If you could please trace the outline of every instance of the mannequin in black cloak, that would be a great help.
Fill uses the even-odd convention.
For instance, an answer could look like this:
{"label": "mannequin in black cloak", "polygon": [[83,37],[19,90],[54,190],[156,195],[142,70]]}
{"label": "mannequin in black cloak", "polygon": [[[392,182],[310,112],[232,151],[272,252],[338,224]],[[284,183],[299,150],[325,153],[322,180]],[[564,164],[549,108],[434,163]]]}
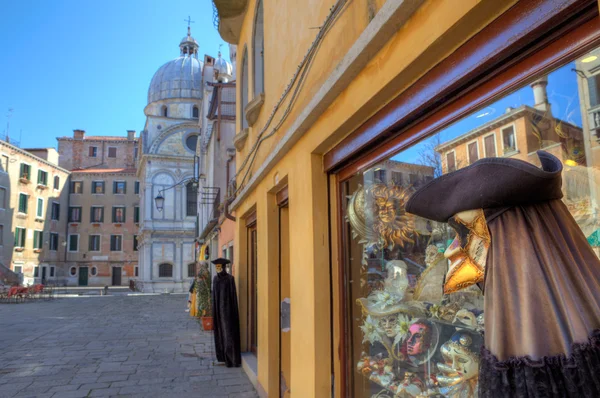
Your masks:
{"label": "mannequin in black cloak", "polygon": [[227,367],[237,367],[241,366],[241,354],[238,303],[234,277],[226,272],[225,265],[230,263],[229,259],[219,258],[211,262],[216,265],[217,273],[213,280],[212,301],[212,308],[214,324],[214,335],[217,360],[225,363]]}

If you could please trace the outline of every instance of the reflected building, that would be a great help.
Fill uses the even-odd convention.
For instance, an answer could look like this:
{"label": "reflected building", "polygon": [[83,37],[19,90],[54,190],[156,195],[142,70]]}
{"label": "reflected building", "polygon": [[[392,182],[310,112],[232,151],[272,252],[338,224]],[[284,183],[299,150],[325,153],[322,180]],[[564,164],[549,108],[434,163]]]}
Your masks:
{"label": "reflected building", "polygon": [[364,180],[366,184],[380,182],[386,184],[392,184],[408,187],[408,186],[417,187],[434,179],[435,166],[423,165],[392,160],[387,160],[380,163],[376,167],[369,170],[364,173]]}

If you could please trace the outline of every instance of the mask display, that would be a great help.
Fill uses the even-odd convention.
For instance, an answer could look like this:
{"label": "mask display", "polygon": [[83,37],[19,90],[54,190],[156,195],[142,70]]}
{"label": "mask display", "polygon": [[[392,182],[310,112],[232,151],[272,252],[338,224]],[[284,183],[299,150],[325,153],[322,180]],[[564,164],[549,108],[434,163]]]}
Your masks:
{"label": "mask display", "polygon": [[436,376],[441,391],[447,397],[469,397],[476,396],[477,382],[479,371],[479,352],[483,343],[483,339],[480,334],[464,330],[460,330],[453,335],[450,339],[441,346],[440,351],[444,360],[443,364],[438,362],[437,367],[440,373]]}
{"label": "mask display", "polygon": [[483,281],[485,270],[485,263],[491,240],[484,213],[482,209],[478,209],[458,213],[447,222],[455,230],[456,236],[454,240],[446,250],[444,254],[449,261],[449,267],[444,286],[444,293],[449,294]]}

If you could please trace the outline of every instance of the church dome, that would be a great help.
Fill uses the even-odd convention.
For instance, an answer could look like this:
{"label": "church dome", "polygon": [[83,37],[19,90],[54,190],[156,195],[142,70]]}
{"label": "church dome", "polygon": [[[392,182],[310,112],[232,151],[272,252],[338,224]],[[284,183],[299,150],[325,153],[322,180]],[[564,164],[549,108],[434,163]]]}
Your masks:
{"label": "church dome", "polygon": [[158,69],[152,78],[148,92],[148,103],[166,99],[185,98],[202,99],[202,70],[203,64],[198,58],[198,43],[191,35],[189,26],[188,29],[188,35],[181,40],[180,45],[180,57],[166,63]]}
{"label": "church dome", "polygon": [[219,81],[223,81],[227,82],[232,78],[233,74],[233,69],[231,64],[221,57],[221,53],[219,51],[217,60],[215,61],[214,68],[215,72],[217,72],[217,78]]}

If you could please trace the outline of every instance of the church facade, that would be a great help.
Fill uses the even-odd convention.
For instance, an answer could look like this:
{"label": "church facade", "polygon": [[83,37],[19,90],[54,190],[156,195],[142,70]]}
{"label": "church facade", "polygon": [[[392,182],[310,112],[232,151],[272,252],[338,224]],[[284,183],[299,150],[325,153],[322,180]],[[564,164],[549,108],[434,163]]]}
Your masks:
{"label": "church facade", "polygon": [[[207,106],[204,93],[208,82],[212,82],[214,58],[205,55],[204,62],[198,59],[198,43],[191,35],[188,27],[188,34],[180,42],[180,56],[160,67],[152,79],[148,93],[148,103],[144,111],[147,118],[141,137],[141,154],[138,164],[138,177],[141,183],[140,196],[139,267],[139,280],[144,292],[182,292],[187,290],[196,272],[195,243],[197,224],[197,176],[194,172],[197,144],[202,131],[204,110]],[[160,208],[156,206],[155,198],[159,196],[164,198],[164,205]]]}

